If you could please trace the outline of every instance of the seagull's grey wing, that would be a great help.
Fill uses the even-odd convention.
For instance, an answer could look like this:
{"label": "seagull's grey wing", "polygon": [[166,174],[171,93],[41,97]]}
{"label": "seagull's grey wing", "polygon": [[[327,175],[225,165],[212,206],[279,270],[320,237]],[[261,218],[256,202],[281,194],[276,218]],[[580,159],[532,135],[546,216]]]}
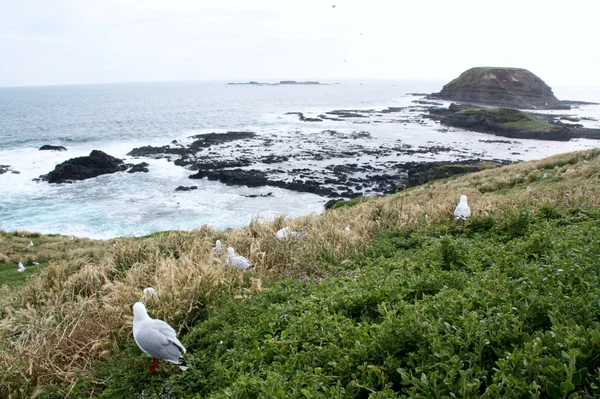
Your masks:
{"label": "seagull's grey wing", "polygon": [[239,269],[244,270],[248,269],[252,267],[253,267],[252,263],[246,258],[242,256],[235,256],[232,261]]}
{"label": "seagull's grey wing", "polygon": [[171,362],[176,364],[180,364],[180,359],[185,349],[183,347],[176,337],[171,337],[166,335],[158,329],[154,328],[150,325],[146,324],[138,331],[135,338],[138,345],[143,351],[153,357]]}

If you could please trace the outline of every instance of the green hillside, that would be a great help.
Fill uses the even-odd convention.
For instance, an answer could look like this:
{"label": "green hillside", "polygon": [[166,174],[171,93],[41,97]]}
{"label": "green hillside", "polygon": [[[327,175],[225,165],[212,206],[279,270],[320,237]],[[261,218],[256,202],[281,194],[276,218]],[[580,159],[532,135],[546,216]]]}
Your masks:
{"label": "green hillside", "polygon": [[[292,398],[593,397],[600,394],[600,234],[599,230],[600,150],[562,155],[444,180],[316,215],[290,220],[280,218],[271,223],[253,222],[247,229],[216,231],[209,228],[107,242],[86,240],[69,247],[64,237],[39,236],[35,249],[42,252],[46,246],[65,250],[46,253],[50,265],[20,288],[2,287],[0,340],[0,395],[17,397],[190,398]],[[138,349],[131,335],[131,307],[146,286],[158,288],[159,300],[145,300],[150,314],[174,325],[187,349],[188,372],[163,362],[157,374],[149,374],[150,359]],[[217,237],[249,257],[257,265],[253,273],[229,270],[211,248]],[[454,222],[451,214],[460,194],[467,194],[474,215],[464,223]],[[277,242],[272,235],[282,226],[309,230],[301,241]],[[11,261],[23,251],[18,244],[3,262]],[[17,235],[3,234],[2,249]],[[350,224],[350,236],[342,230]]]}

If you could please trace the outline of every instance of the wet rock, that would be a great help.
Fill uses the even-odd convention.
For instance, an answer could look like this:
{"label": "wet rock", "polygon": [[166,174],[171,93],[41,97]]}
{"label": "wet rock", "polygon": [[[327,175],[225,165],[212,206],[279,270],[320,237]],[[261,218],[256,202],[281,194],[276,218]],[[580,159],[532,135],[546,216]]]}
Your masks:
{"label": "wet rock", "polygon": [[76,180],[84,180],[106,174],[116,173],[127,169],[127,165],[124,164],[122,160],[111,156],[99,150],[94,150],[87,156],[72,158],[56,166],[54,170],[45,175],[40,176],[41,179],[50,183],[71,183]]}
{"label": "wet rock", "polygon": [[148,168],[149,164],[145,162],[141,162],[143,163],[135,164],[129,164],[127,165],[131,168],[126,172],[129,173],[133,173],[142,172],[146,173],[150,171],[149,170]]}
{"label": "wet rock", "polygon": [[198,186],[179,186],[174,190],[179,192],[183,191],[187,191],[196,190],[198,189]]}
{"label": "wet rock", "polygon": [[44,145],[39,148],[39,151],[49,150],[50,151],[68,151],[66,150],[68,149],[63,146]]}
{"label": "wet rock", "polygon": [[305,117],[303,113],[301,112],[287,112],[286,115],[296,115],[298,116],[300,121],[307,122],[322,122],[322,119],[318,118]]}

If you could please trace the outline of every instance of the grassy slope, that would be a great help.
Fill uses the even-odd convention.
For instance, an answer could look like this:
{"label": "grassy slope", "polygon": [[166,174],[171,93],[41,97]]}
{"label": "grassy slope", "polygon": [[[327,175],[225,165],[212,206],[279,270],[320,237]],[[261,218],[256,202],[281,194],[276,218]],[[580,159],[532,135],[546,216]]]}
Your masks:
{"label": "grassy slope", "polygon": [[[1,297],[0,395],[63,397],[70,391],[75,397],[93,394],[108,397],[306,397],[428,397],[447,395],[505,397],[580,391],[597,392],[597,321],[595,306],[600,299],[597,287],[598,221],[600,150],[554,156],[542,161],[511,166],[429,184],[317,216],[266,223],[253,222],[247,229],[216,232],[208,228],[137,239],[121,239],[117,247],[105,242],[89,242],[50,258],[49,267],[22,289]],[[131,337],[131,303],[141,299],[141,288],[151,285],[159,289],[159,302],[147,302],[151,314],[177,326],[188,349],[191,369],[184,374],[167,365],[156,375],[148,375],[149,359],[138,350]],[[210,248],[217,237],[255,261],[257,271],[243,274],[227,269]],[[447,221],[459,195],[467,193],[475,216],[464,227]],[[285,225],[310,231],[300,242],[279,243],[272,238],[275,231]],[[347,223],[353,228],[350,237],[342,232]]]}
{"label": "grassy slope", "polygon": [[[252,300],[228,300],[210,311],[207,320],[196,325],[184,341],[191,354],[186,358],[191,369],[183,374],[168,366],[157,376],[148,375],[149,360],[130,343],[126,355],[97,366],[95,378],[106,386],[100,397],[113,398],[129,397],[144,393],[147,397],[276,398],[332,397],[343,398],[411,396],[426,398],[454,394],[467,398],[484,394],[490,397],[526,396],[552,392],[600,394],[600,378],[596,373],[600,364],[599,330],[600,270],[599,212],[574,209],[561,213],[548,205],[534,215],[525,208],[499,216],[472,220],[464,226],[451,222],[417,228],[397,228],[379,232],[366,255],[356,260],[353,269],[322,281],[283,280]],[[83,384],[73,392],[88,393],[93,386]]]}

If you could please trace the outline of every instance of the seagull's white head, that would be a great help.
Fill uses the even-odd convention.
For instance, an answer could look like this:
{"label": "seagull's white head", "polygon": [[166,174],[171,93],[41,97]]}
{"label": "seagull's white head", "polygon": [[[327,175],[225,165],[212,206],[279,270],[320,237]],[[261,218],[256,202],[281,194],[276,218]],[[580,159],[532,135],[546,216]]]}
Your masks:
{"label": "seagull's white head", "polygon": [[136,302],[133,307],[134,321],[141,321],[146,319],[149,317],[145,306],[142,302]]}
{"label": "seagull's white head", "polygon": [[215,247],[220,250],[221,248],[221,242],[220,240],[216,240]]}
{"label": "seagull's white head", "polygon": [[463,204],[467,204],[467,196],[465,195],[461,195],[460,198],[460,203]]}
{"label": "seagull's white head", "polygon": [[235,251],[233,247],[228,247],[227,252],[229,257],[233,257],[235,255]]}

